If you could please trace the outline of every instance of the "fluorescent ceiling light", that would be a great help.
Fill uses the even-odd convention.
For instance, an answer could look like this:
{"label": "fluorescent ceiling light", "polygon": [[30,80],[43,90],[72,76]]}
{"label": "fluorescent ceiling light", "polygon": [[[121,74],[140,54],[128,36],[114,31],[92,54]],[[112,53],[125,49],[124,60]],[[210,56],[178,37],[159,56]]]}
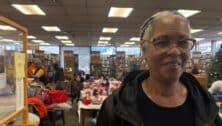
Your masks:
{"label": "fluorescent ceiling light", "polygon": [[40,43],[40,45],[51,45],[48,43]]}
{"label": "fluorescent ceiling light", "polygon": [[222,32],[218,32],[217,34],[221,35],[222,33]]}
{"label": "fluorescent ceiling light", "polygon": [[119,46],[123,47],[128,47],[130,45],[123,44]]}
{"label": "fluorescent ceiling light", "polygon": [[61,40],[64,40],[67,39],[65,40],[69,39],[68,36],[56,36],[54,37]]}
{"label": "fluorescent ceiling light", "polygon": [[5,42],[16,42],[14,40],[10,39],[1,39],[0,41]]}
{"label": "fluorescent ceiling light", "polygon": [[65,43],[72,43],[72,41],[68,40],[63,40],[60,42]]}
{"label": "fluorescent ceiling light", "polygon": [[12,6],[22,13],[26,15],[46,15],[45,12],[40,9],[37,5],[33,4],[12,4]]}
{"label": "fluorescent ceiling light", "polygon": [[74,46],[76,44],[64,44],[67,46]]}
{"label": "fluorescent ceiling light", "polygon": [[32,40],[33,42],[38,43],[44,43],[44,41],[42,40]]}
{"label": "fluorescent ceiling light", "polygon": [[43,30],[44,29],[46,31],[50,31],[48,32],[54,31],[58,31],[56,32],[61,31],[59,27],[55,26],[41,26]]}
{"label": "fluorescent ceiling light", "polygon": [[108,41],[98,41],[99,44],[108,44]]}
{"label": "fluorescent ceiling light", "polygon": [[11,30],[15,31],[16,29],[10,26],[6,25],[0,25],[0,30]]}
{"label": "fluorescent ceiling light", "polygon": [[182,15],[186,17],[190,17],[201,12],[200,10],[191,10],[179,9],[178,12],[182,14]]}
{"label": "fluorescent ceiling light", "polygon": [[204,30],[202,29],[191,29],[191,33],[194,33],[199,32]]}
{"label": "fluorescent ceiling light", "polygon": [[196,41],[200,41],[206,39],[204,38],[195,38]]}
{"label": "fluorescent ceiling light", "polygon": [[130,41],[140,41],[140,38],[138,37],[134,37],[130,38]]}
{"label": "fluorescent ceiling light", "polygon": [[123,44],[131,45],[135,44],[135,42],[126,42]]}
{"label": "fluorescent ceiling light", "polygon": [[112,28],[104,27],[102,31],[104,33],[116,33],[118,30],[118,28]]}
{"label": "fluorescent ceiling light", "polygon": [[104,37],[102,36],[98,39],[102,41],[107,40],[107,41],[111,40],[111,37]]}
{"label": "fluorescent ceiling light", "polygon": [[115,7],[111,7],[109,12],[108,17],[117,17],[126,18],[130,15],[133,10],[133,8],[123,8]]}
{"label": "fluorescent ceiling light", "polygon": [[36,39],[36,37],[31,35],[28,35],[27,38],[30,39]]}

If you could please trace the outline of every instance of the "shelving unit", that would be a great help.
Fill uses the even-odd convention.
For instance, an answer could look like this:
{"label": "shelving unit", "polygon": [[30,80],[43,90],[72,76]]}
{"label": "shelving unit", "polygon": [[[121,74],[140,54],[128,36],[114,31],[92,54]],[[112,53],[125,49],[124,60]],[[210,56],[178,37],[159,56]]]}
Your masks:
{"label": "shelving unit", "polygon": [[79,63],[77,62],[79,62],[79,58],[78,54],[74,54],[74,73],[78,73],[79,68],[77,67],[79,67]]}
{"label": "shelving unit", "polygon": [[64,50],[64,75],[65,77],[70,79],[73,80],[74,78],[73,79],[74,75],[74,70],[75,72],[74,65],[74,53],[75,52],[66,50],[65,52]]}
{"label": "shelving unit", "polygon": [[120,81],[124,75],[127,71],[127,68],[125,60],[125,52],[118,52],[116,53],[115,66],[116,66],[115,69],[115,78],[119,79]]}
{"label": "shelving unit", "polygon": [[139,70],[140,68],[141,62],[140,61],[140,57],[138,57],[134,55],[128,55],[127,57],[126,55],[126,60],[127,72],[134,71],[135,70]]}
{"label": "shelving unit", "polygon": [[90,65],[90,73],[93,75],[97,75],[97,76],[102,74],[102,69],[101,71],[102,65],[100,59],[100,52],[94,51],[92,52],[91,53],[90,58],[91,56]]}

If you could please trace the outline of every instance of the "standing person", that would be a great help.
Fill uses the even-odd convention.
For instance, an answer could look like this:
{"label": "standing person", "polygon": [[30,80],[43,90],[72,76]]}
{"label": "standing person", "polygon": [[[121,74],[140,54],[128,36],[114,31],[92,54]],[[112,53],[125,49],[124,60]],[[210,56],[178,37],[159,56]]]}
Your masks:
{"label": "standing person", "polygon": [[55,72],[53,78],[54,82],[60,81],[64,81],[64,72],[63,68],[59,67],[60,66],[56,63],[55,65],[54,63],[54,68]]}
{"label": "standing person", "polygon": [[82,75],[78,75],[74,77],[76,78],[72,81],[71,86],[71,98],[73,104],[74,99],[76,99],[80,98],[80,92],[83,88],[83,82],[81,76]]}
{"label": "standing person", "polygon": [[191,38],[190,27],[189,21],[181,14],[175,11],[163,11],[157,13],[150,18],[146,20],[141,29],[141,45],[144,56],[149,67],[149,71],[145,71],[134,72],[129,81],[125,80],[126,83],[117,91],[105,100],[101,108],[96,126],[221,126],[222,124],[218,114],[218,109],[212,96],[203,88],[202,88],[198,82],[191,74],[184,72],[185,66],[190,56],[190,52],[195,44],[195,40]]}

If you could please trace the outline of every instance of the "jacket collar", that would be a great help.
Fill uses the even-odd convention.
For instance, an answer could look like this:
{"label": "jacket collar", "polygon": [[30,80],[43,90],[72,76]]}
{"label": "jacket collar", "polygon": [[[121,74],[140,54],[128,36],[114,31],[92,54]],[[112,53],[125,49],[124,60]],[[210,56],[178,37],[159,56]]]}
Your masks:
{"label": "jacket collar", "polygon": [[[149,77],[149,71],[138,71],[140,72],[135,72],[126,79],[124,79],[123,86],[120,90],[118,96],[115,98],[117,102],[116,106],[117,105],[116,113],[119,117],[128,122],[134,126],[142,126],[143,124],[138,113],[137,108],[136,100],[137,94],[137,89],[138,85],[142,83],[142,81]],[[181,82],[187,87],[193,101],[193,105],[195,112],[195,122],[196,126],[203,126],[211,124],[214,122],[218,113],[218,108],[215,103],[213,99],[210,95],[205,89],[201,87],[197,80],[191,75],[187,73],[183,73],[180,79]],[[131,78],[134,77],[134,79]]]}

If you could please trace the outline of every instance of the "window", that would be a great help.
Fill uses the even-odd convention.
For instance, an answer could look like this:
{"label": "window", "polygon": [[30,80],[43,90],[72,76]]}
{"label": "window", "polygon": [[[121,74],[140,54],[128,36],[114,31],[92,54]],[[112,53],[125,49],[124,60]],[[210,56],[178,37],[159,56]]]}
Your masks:
{"label": "window", "polygon": [[101,55],[115,55],[116,53],[115,47],[91,47],[91,51],[96,51],[100,52]]}
{"label": "window", "polygon": [[135,55],[140,56],[141,52],[140,54],[141,51],[139,47],[117,47],[117,51],[124,51],[126,55]]}

